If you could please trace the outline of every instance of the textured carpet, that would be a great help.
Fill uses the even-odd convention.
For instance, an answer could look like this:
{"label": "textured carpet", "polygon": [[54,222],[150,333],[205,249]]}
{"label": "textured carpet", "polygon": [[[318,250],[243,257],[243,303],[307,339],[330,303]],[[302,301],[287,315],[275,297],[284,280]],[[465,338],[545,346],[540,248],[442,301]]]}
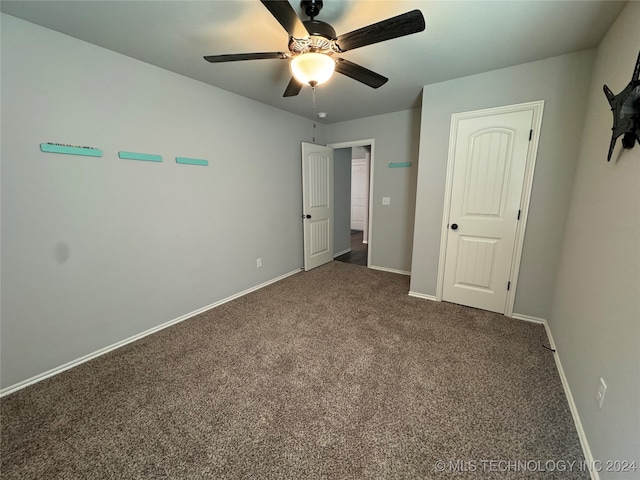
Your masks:
{"label": "textured carpet", "polygon": [[546,340],[543,327],[475,309],[408,297],[409,277],[333,262],[310,272],[302,272],[1,399],[1,478],[65,479],[146,478],[280,478],[284,479],[439,478],[590,478],[569,463],[584,460],[551,352],[541,346]]}

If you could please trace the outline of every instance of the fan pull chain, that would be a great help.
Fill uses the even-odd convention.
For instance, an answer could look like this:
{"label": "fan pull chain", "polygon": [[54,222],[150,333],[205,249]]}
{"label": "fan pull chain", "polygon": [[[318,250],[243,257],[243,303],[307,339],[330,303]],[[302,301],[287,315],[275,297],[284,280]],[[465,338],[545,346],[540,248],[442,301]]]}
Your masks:
{"label": "fan pull chain", "polygon": [[313,141],[314,144],[316,141],[315,134],[316,128],[316,124],[315,120],[316,116],[316,87],[315,85],[311,85],[312,89],[313,107],[313,116],[314,120],[313,125],[313,135],[312,133]]}

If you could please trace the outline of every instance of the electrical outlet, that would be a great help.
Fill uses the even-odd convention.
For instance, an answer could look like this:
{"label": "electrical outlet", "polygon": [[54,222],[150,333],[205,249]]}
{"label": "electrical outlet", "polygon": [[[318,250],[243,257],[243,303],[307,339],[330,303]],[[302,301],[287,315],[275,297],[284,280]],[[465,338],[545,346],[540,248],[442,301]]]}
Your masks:
{"label": "electrical outlet", "polygon": [[606,391],[607,387],[607,386],[603,378],[600,378],[600,383],[597,389],[596,395],[596,399],[600,408],[602,408]]}
{"label": "electrical outlet", "polygon": [[390,205],[390,197],[382,197],[382,205]]}
{"label": "electrical outlet", "polygon": [[261,268],[262,266],[262,260],[261,258],[257,258],[256,263],[257,268]]}

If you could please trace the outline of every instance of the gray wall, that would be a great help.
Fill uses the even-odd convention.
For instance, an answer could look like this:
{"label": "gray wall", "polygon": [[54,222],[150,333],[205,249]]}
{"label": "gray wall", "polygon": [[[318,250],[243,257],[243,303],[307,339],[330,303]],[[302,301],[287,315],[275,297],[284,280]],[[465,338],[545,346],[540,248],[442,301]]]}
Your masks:
{"label": "gray wall", "polygon": [[[311,121],[2,14],[1,70],[2,186],[2,310],[1,339],[2,387],[9,386],[301,267],[302,251],[300,140],[311,141]],[[46,154],[39,151],[41,141],[95,146],[105,151],[102,158]],[[125,161],[117,158],[118,150],[163,154],[164,163]],[[175,165],[175,155],[209,159],[209,167]],[[262,257],[263,267],[256,270],[256,257]],[[318,126],[321,143],[323,126]]]}
{"label": "gray wall", "polygon": [[427,86],[423,90],[419,164],[411,286],[412,291],[428,295],[436,295],[436,289],[451,113],[461,112],[538,100],[545,100],[542,128],[515,304],[513,312],[545,319],[549,316],[553,289],[577,158],[577,146],[580,141],[594,51],[590,50],[557,57]]}
{"label": "gray wall", "polygon": [[[374,166],[373,203],[370,207],[372,230],[368,245],[371,252],[371,266],[406,272],[410,272],[413,230],[420,119],[420,112],[417,108],[393,113],[327,125],[325,131],[327,144],[368,139],[375,139]],[[388,168],[389,162],[412,162],[411,168]],[[391,196],[391,206],[382,206],[382,196]]]}
{"label": "gray wall", "polygon": [[334,255],[349,249],[351,244],[350,233],[351,188],[351,172],[352,148],[334,149]]}
{"label": "gray wall", "polygon": [[[640,468],[640,146],[624,151],[619,138],[611,163],[606,162],[612,123],[610,108],[601,88],[605,83],[617,94],[629,83],[640,48],[640,2],[629,2],[598,48],[588,101],[584,133],[578,145],[580,153],[576,177],[560,260],[553,304],[549,318],[549,324],[594,457],[601,460],[635,460]],[[602,410],[598,407],[595,396],[600,376],[604,378],[608,388]],[[601,478],[640,478],[637,472],[624,474],[601,472]]]}

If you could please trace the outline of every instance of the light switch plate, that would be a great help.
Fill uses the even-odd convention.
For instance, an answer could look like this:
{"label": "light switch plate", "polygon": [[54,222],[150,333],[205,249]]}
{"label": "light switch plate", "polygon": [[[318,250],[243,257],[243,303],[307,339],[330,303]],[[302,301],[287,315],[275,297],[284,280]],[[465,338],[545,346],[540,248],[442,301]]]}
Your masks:
{"label": "light switch plate", "polygon": [[385,205],[390,205],[390,197],[382,197],[382,204]]}

